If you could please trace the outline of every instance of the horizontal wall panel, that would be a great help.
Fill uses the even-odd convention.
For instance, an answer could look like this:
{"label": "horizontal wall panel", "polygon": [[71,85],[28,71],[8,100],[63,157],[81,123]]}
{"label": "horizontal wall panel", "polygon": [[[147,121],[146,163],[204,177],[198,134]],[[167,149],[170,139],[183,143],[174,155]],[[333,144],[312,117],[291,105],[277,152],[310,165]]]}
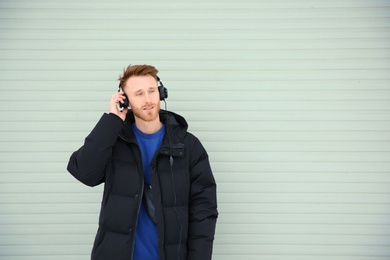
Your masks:
{"label": "horizontal wall panel", "polygon": [[[308,246],[288,245],[283,255],[292,255],[303,254],[307,250],[311,255],[315,256],[319,255],[326,256],[338,255],[339,254],[352,256],[358,254],[363,254],[368,251],[374,250],[376,252],[373,256],[382,256],[385,251],[386,253],[386,246],[363,246],[359,248],[359,250],[354,251],[352,246],[331,246],[309,245]],[[37,246],[31,245],[22,247],[5,246],[0,248],[5,254],[16,255],[24,255],[19,253],[11,253],[14,252],[28,252],[31,254],[48,255],[53,256],[52,252],[56,251],[64,253],[69,252],[69,245],[57,245]],[[277,255],[279,245],[263,245],[260,247],[255,244],[250,244],[248,248],[247,254],[258,254],[263,251],[259,248],[263,248],[265,254]],[[229,245],[228,250],[224,250],[217,244],[215,248],[216,253],[223,253],[235,255],[239,254],[240,250],[240,245]],[[71,254],[79,254],[80,250],[83,245],[80,245],[74,249],[72,249]]]}
{"label": "horizontal wall panel", "polygon": [[[327,91],[323,90],[311,91],[306,90],[276,91],[249,91],[239,92],[232,90],[223,91],[223,96],[219,100],[230,101],[245,100],[245,102],[250,101],[304,101],[308,100],[317,101],[328,101],[341,100],[345,101],[349,100],[354,101],[362,101],[363,96],[365,101],[373,100],[377,101],[390,100],[390,90],[361,90],[363,91],[356,90],[352,93],[349,91],[337,91],[331,90]],[[89,96],[90,91],[80,89],[80,91],[55,91],[51,92],[43,91],[36,91],[27,96],[23,95],[24,91],[1,91],[0,101],[27,101],[31,99],[37,100],[66,101],[93,101],[97,98],[103,101],[107,100],[107,95],[111,95],[115,94],[115,89],[111,92],[103,91],[98,91],[94,92],[94,96]],[[174,93],[175,100],[196,102],[209,101],[214,101],[216,96],[220,95],[222,91],[215,91],[211,90],[207,91],[196,91],[195,89],[190,97],[186,91],[178,91]]]}
{"label": "horizontal wall panel", "polygon": [[[293,141],[277,142],[273,143],[269,142],[254,141],[250,143],[238,140],[227,145],[224,141],[207,141],[203,142],[204,146],[209,148],[210,153],[227,152],[327,152],[331,151],[338,152],[390,152],[390,142],[336,142],[332,141],[326,142],[304,141],[306,142]],[[4,152],[8,152],[10,157],[14,152],[43,152],[50,151],[55,153],[60,152],[64,152],[68,153],[77,146],[78,142],[66,141],[54,141],[50,142],[46,141],[29,142],[27,146],[25,142],[14,142],[11,148],[6,142],[0,142],[0,153]]]}
{"label": "horizontal wall panel", "polygon": [[[347,80],[326,80],[319,82],[308,80],[300,80],[288,81],[282,80],[266,81],[261,85],[256,81],[248,80],[245,85],[240,84],[240,91],[254,91],[258,90],[269,91],[278,91],[282,90],[289,91],[323,91],[321,90],[332,91],[348,90],[351,92],[369,90],[375,91],[388,90],[385,80],[360,80],[351,79]],[[1,91],[4,93],[10,91],[26,91],[32,87],[37,91],[57,91],[60,89],[77,92],[82,91],[91,91],[92,89],[98,93],[103,91],[109,94],[117,91],[117,82],[115,77],[110,80],[97,81],[93,80],[59,82],[46,80],[33,82],[25,80],[4,81]],[[176,90],[169,93],[170,102],[177,100],[176,95],[176,91],[210,91],[210,85],[212,85],[214,90],[225,91],[227,85],[235,85],[239,84],[239,80],[231,81],[224,80],[218,81],[213,80],[208,82],[199,78],[195,79],[187,82],[183,81],[170,81],[169,86]],[[56,87],[54,88],[54,83]]]}
{"label": "horizontal wall panel", "polygon": [[[247,213],[243,214],[233,214],[227,213],[219,218],[219,223],[229,225],[234,225],[239,218],[242,223],[254,224],[280,224],[318,224],[325,225],[330,224],[337,225],[381,225],[385,226],[390,225],[389,215],[363,214],[358,215],[354,214],[291,214],[287,220],[284,214],[251,214]],[[89,224],[98,221],[97,211],[93,213],[73,214],[20,214],[7,214],[6,218],[0,219],[0,225],[18,225],[28,223],[31,225],[40,224],[55,224],[60,225],[65,223],[68,224]],[[257,230],[258,234],[261,230]]]}
{"label": "horizontal wall panel", "polygon": [[[244,142],[248,145],[251,144],[246,142],[267,142],[277,142],[275,143],[284,142],[339,142],[342,146],[346,142],[350,143],[358,139],[358,143],[363,142],[369,147],[382,147],[381,141],[385,144],[390,141],[390,137],[386,131],[363,131],[352,133],[344,131],[268,131],[256,131],[258,135],[254,136],[252,131],[248,130],[239,132],[241,133],[226,131],[217,131],[213,132],[201,131],[196,131],[197,136],[206,144],[212,142],[225,142],[233,140],[236,142]],[[61,132],[44,131],[38,132],[30,132],[29,135],[20,135],[14,132],[1,132],[0,139],[3,145],[3,151],[6,151],[7,147],[11,151],[22,145],[18,142],[40,142],[42,146],[52,148],[56,143],[69,142],[66,146],[62,145],[57,146],[56,151],[63,151],[75,148],[76,143],[85,138],[87,130],[68,133],[65,137]],[[32,147],[26,148],[32,150],[40,148],[32,144]],[[15,144],[15,148],[11,148],[11,143]],[[47,146],[45,142],[51,142]],[[9,140],[16,140],[18,141],[12,142]],[[260,149],[268,146],[264,145]],[[91,128],[95,125],[91,124]],[[343,149],[340,147],[337,149]]]}
{"label": "horizontal wall panel", "polygon": [[[390,32],[385,28],[327,28],[320,31],[315,29],[306,29],[308,28],[290,30],[281,28],[279,29],[244,29],[237,31],[233,34],[228,30],[196,30],[194,35],[194,31],[180,30],[165,31],[157,30],[133,30],[134,35],[143,39],[153,40],[157,38],[162,38],[168,40],[236,40],[239,38],[244,38],[248,40],[263,40],[277,39],[281,40],[298,39],[349,39],[353,38],[364,39],[388,39],[390,36]],[[0,31],[1,32],[0,39],[19,40],[69,40],[67,34],[72,33],[74,40],[120,40],[126,30],[113,29],[108,32],[104,32],[94,29],[82,29],[72,30],[68,29],[56,30],[38,29],[31,33],[31,30],[21,29],[16,32],[13,29],[3,28]],[[30,8],[27,13],[17,13],[21,16],[28,16],[31,12]],[[390,8],[386,9],[384,7],[383,12],[389,14]],[[183,16],[190,16],[188,13]],[[0,16],[4,15],[0,11]],[[204,14],[204,10],[199,12]],[[349,11],[343,11],[344,14]],[[141,13],[140,16],[146,16]],[[196,14],[198,17],[202,14]],[[171,16],[173,14],[166,14]],[[174,57],[176,59],[181,57]]]}
{"label": "horizontal wall panel", "polygon": [[[148,63],[152,62],[166,66],[165,62],[171,63],[173,61],[205,61],[203,60],[213,61],[217,60],[234,62],[246,69],[245,62],[255,60],[257,61],[265,59],[270,60],[288,60],[293,59],[302,60],[303,58],[307,60],[350,59],[388,59],[390,54],[380,49],[371,48],[364,52],[358,48],[340,48],[339,50],[331,49],[318,49],[314,51],[305,49],[295,49],[292,52],[290,48],[286,49],[271,50],[267,49],[263,50],[259,49],[255,51],[231,50],[205,50],[194,52],[189,52],[185,50],[167,50],[162,53],[145,50],[135,51],[131,49],[117,50],[112,50],[109,52],[103,52],[99,50],[81,50],[67,49],[59,51],[57,50],[33,50],[27,49],[15,50],[9,49],[1,54],[5,62],[12,60],[18,61],[22,64],[24,60],[28,61],[40,56],[38,62],[42,60],[56,61],[60,60],[64,62],[73,60],[81,55],[84,57],[81,64],[85,61],[96,61],[90,63],[85,69],[97,66],[97,61],[111,62],[115,62],[116,66],[122,68],[130,63],[135,64],[138,62]],[[201,80],[200,76],[192,77],[196,74],[192,74],[184,78],[179,75],[173,75],[169,82],[180,80],[186,81]],[[216,80],[214,77],[209,79],[203,79],[205,83],[212,82],[218,83],[226,81],[226,79]],[[111,79],[117,79],[119,73],[111,74]],[[88,81],[95,81],[99,74],[94,77],[90,77]],[[328,78],[316,83],[321,84],[331,79]],[[279,77],[275,79],[275,81],[285,80]],[[235,77],[229,80],[237,80]],[[81,83],[78,79],[75,83]],[[305,80],[310,80],[303,77],[301,78]],[[21,79],[15,78],[16,82]],[[41,79],[47,81],[49,78]],[[348,80],[355,80],[353,77]],[[131,56],[131,60],[126,59]],[[362,79],[367,81],[367,77]],[[370,82],[374,79],[369,78]],[[166,68],[163,73],[166,74]],[[342,78],[341,80],[346,80],[346,78]],[[65,82],[56,82],[62,84]],[[352,87],[348,85],[343,87]],[[363,66],[368,64],[360,64]],[[6,46],[9,48],[13,46]],[[175,70],[181,68],[174,68]],[[339,83],[338,80],[335,84]],[[0,31],[3,31],[0,27]]]}
{"label": "horizontal wall panel", "polygon": [[[266,192],[271,193],[293,193],[298,192],[314,193],[318,192],[321,193],[342,193],[375,193],[390,194],[390,183],[348,183],[348,185],[341,183],[311,183],[305,182],[292,185],[289,183],[265,183],[235,182],[233,183],[224,183],[219,186],[219,192],[224,193],[241,193],[243,188],[241,187],[245,187],[245,192],[254,193],[262,193]],[[31,193],[45,193],[88,192],[92,193],[97,192],[93,189],[72,183],[61,183],[61,185],[47,185],[42,188],[43,184],[31,183],[13,183],[12,186],[2,183],[0,185],[1,190],[0,194],[7,193],[22,193],[26,194]]]}
{"label": "horizontal wall panel", "polygon": [[[387,204],[361,204],[357,205],[338,203],[340,204],[335,204],[319,203],[315,204],[307,203],[270,204],[239,203],[222,203],[218,206],[222,211],[228,213],[241,212],[245,210],[250,214],[301,214],[305,213],[309,215],[312,214],[328,214],[331,212],[335,214],[361,214],[362,210],[367,209],[369,206],[371,211],[367,211],[367,214],[382,215],[382,214],[386,215],[388,212],[385,206]],[[99,212],[100,204],[98,203],[77,203],[73,204],[61,203],[60,205],[53,203],[47,203],[43,204],[37,203],[32,204],[18,204],[14,205],[10,204],[4,206],[9,214],[72,214],[86,214]],[[68,210],[72,208],[72,212]]]}
{"label": "horizontal wall panel", "polygon": [[[262,3],[257,9],[255,1],[251,4],[252,8],[245,8],[245,3],[237,4],[236,9],[229,4],[217,7],[219,12],[214,12],[209,8],[213,6],[206,6],[210,9],[197,10],[196,8],[191,9],[187,8],[178,8],[181,12],[177,12],[172,6],[168,8],[163,12],[159,11],[167,5],[156,5],[156,9],[152,7],[147,10],[138,7],[134,4],[134,9],[102,9],[96,8],[93,13],[85,9],[81,8],[72,10],[72,13],[68,12],[61,12],[61,10],[52,8],[38,9],[31,6],[31,8],[17,8],[7,7],[0,10],[0,18],[6,18],[10,19],[14,18],[27,19],[66,19],[70,20],[77,19],[94,19],[97,15],[103,19],[109,19],[113,20],[120,19],[128,19],[129,15],[133,18],[143,19],[146,13],[164,20],[172,18],[172,14],[177,19],[187,20],[189,19],[208,18],[212,17],[219,20],[228,17],[235,19],[265,19],[267,18],[276,19],[281,12],[286,12],[282,17],[297,18],[302,18],[302,16],[309,18],[328,18],[331,11],[333,17],[343,18],[348,17],[368,18],[377,17],[389,17],[390,6],[384,1],[381,9],[373,7],[357,7],[336,8],[330,6],[326,8],[312,8],[313,2],[308,6],[303,6],[294,8],[288,6],[288,2],[286,2],[285,8],[273,8],[267,3]],[[270,8],[259,17],[258,9],[264,9],[268,7]],[[178,6],[183,3],[177,1]],[[113,11],[116,16],[112,16]],[[203,6],[202,3],[197,6]],[[187,5],[192,3],[185,3]]]}
{"label": "horizontal wall panel", "polygon": [[[340,8],[363,7],[372,7],[381,8],[390,6],[388,2],[383,0],[373,1],[369,3],[365,0],[354,0],[353,5],[348,1],[342,1],[332,0],[325,2],[321,1],[307,2],[309,1],[289,2],[285,1],[263,2],[256,2],[250,1],[238,3],[234,1],[227,1],[222,8],[219,2],[212,2],[204,0],[195,2],[184,3],[177,0],[173,0],[168,3],[163,3],[156,1],[153,2],[153,9],[164,10],[189,10],[204,9],[209,10],[232,9],[236,10],[241,8],[244,9],[253,9],[257,8],[261,9],[274,8],[278,10],[298,8]],[[66,2],[56,2],[48,3],[42,0],[38,0],[34,3],[23,1],[10,1],[1,3],[1,7],[8,8],[27,8],[44,10],[48,8],[56,8],[61,7],[65,9],[88,9],[93,10],[100,9],[109,10],[111,9],[116,10],[122,8],[126,8],[130,10],[137,8],[145,10],[144,5],[138,3],[120,2],[118,1],[115,6],[103,0],[95,0],[93,5],[75,0],[69,0]]]}
{"label": "horizontal wall panel", "polygon": [[[212,110],[221,112],[225,111],[226,113],[240,109],[248,111],[265,111],[269,110],[278,111],[289,111],[293,110],[302,111],[311,111],[315,110],[326,111],[338,111],[342,110],[347,111],[386,111],[390,109],[390,103],[388,100],[366,101],[282,101],[278,102],[272,101],[249,101],[244,102],[240,101],[214,101],[199,107],[199,101],[173,101],[169,103],[168,110],[180,109],[184,112],[198,110],[203,112]],[[70,101],[48,101],[38,100],[29,102],[25,109],[32,108],[31,113],[37,113],[40,111],[75,111],[75,116],[77,116],[77,112],[92,111],[97,111],[95,118],[100,118],[100,116],[108,110],[108,106],[107,102],[99,101],[87,101],[81,102],[69,100]],[[0,111],[6,111],[11,107],[15,107],[15,101],[4,101],[0,103]],[[371,128],[370,124],[361,121],[361,124],[366,124],[367,128]],[[1,129],[9,129],[8,125]],[[164,108],[164,104],[161,104],[162,108]],[[81,127],[81,131],[85,130]],[[244,131],[248,129],[241,129]]]}
{"label": "horizontal wall panel", "polygon": [[[320,161],[314,162],[261,162],[263,161],[250,163],[238,162],[213,162],[213,171],[224,173],[227,172],[261,172],[265,171],[270,172],[297,172],[314,173],[335,172],[360,172],[358,173],[367,172],[380,172],[378,173],[387,172],[390,166],[390,162],[366,162],[368,161],[360,162],[324,162]],[[47,162],[44,164],[48,167],[42,167],[42,162],[12,162],[2,163],[1,172],[7,172],[11,173],[18,172],[26,172],[26,168],[31,173],[51,173],[54,171],[65,175],[64,169],[67,164],[68,156],[60,162]]]}
{"label": "horizontal wall panel", "polygon": [[[272,203],[276,204],[297,203],[339,204],[352,204],[350,205],[362,204],[366,206],[369,204],[380,205],[385,208],[385,205],[389,203],[390,199],[382,193],[344,193],[346,194],[323,192],[311,192],[309,197],[306,192],[291,192],[286,197],[286,192],[282,193],[274,192],[245,192],[243,191],[239,193],[235,192],[234,197],[229,193],[225,192],[221,192],[218,197],[219,201],[224,204],[229,203],[239,203],[243,201],[246,203],[261,204]],[[3,204],[15,204],[34,203],[47,204],[58,203],[73,204],[94,203],[99,204],[99,199],[101,198],[100,189],[98,189],[93,192],[85,191],[69,193],[50,193],[50,197],[45,193],[35,193],[27,195],[21,192],[20,193],[2,194],[0,201]],[[68,179],[62,182],[69,183],[75,181],[72,179]],[[304,180],[292,182],[298,184],[303,183]],[[47,186],[55,182],[47,181]],[[381,174],[375,174],[377,179]],[[271,185],[272,181],[268,181],[268,185]],[[58,181],[62,181],[62,179],[58,177]],[[354,175],[349,175],[351,179]],[[44,182],[39,179],[37,181]],[[252,180],[256,181],[260,180]]]}
{"label": "horizontal wall panel", "polygon": [[[224,174],[219,177],[219,180],[228,183],[232,183],[240,181],[245,177],[246,182],[255,182],[276,183],[280,182],[299,183],[312,183],[316,182],[335,183],[350,183],[352,178],[355,183],[365,183],[370,182],[374,183],[383,182],[389,182],[389,178],[388,174],[381,172],[372,172],[370,176],[368,176],[363,172],[348,172],[341,174],[337,172],[326,172],[321,170],[317,171],[323,174],[319,178],[315,171],[308,175],[307,172],[292,172],[264,172],[260,175],[254,171],[250,172],[243,172],[239,175],[234,174],[234,171],[230,172],[224,172]],[[55,183],[59,181],[63,183],[74,183],[73,177],[62,173],[62,172],[36,173],[33,174],[34,178],[31,178],[32,174],[30,173],[21,173],[16,172],[12,173],[2,173],[4,183],[22,183],[26,182],[31,183]],[[252,200],[256,201],[261,198],[253,198]],[[384,201],[388,201],[385,197]],[[253,196],[254,194],[249,194]]]}
{"label": "horizontal wall panel", "polygon": [[[195,48],[212,50],[216,49],[221,50],[241,49],[245,50],[252,49],[250,50],[267,49],[271,50],[284,49],[333,49],[356,48],[390,48],[390,42],[385,40],[369,39],[346,39],[342,41],[338,41],[333,39],[306,39],[303,42],[301,39],[280,41],[281,40],[247,40],[243,46],[240,40],[230,40],[221,45],[219,40],[208,40],[206,44],[204,40],[182,40],[178,42],[177,40],[161,40],[155,41],[148,41],[142,42],[143,50],[155,50],[160,43],[169,46],[168,49],[189,50]],[[31,40],[27,41],[9,40],[2,40],[4,50],[11,49],[49,50],[54,49],[96,50],[123,49],[134,48],[141,43],[137,42],[127,42],[125,46],[120,42],[115,42],[106,40],[102,40],[99,45],[93,45],[97,41],[78,40],[78,46],[74,45],[74,41],[54,40],[49,42],[44,40]],[[56,28],[61,26],[64,22],[59,20],[58,24],[54,23],[49,24]],[[358,19],[355,21],[338,21],[341,23],[356,23],[362,19]],[[209,26],[214,21],[205,21],[205,27]],[[0,29],[8,25],[0,23]],[[75,26],[80,26],[80,22],[76,20]],[[42,24],[48,25],[48,22],[43,20]],[[89,21],[89,24],[94,24],[95,21]],[[303,21],[310,24],[312,21]],[[162,25],[164,27],[173,25]],[[199,30],[204,29],[200,26]],[[287,20],[286,24],[290,23]],[[181,24],[176,22],[174,24]]]}
{"label": "horizontal wall panel", "polygon": [[[385,162],[390,156],[390,152],[334,152],[330,154],[327,152],[287,152],[261,152],[251,151],[249,152],[241,152],[241,156],[245,157],[238,162],[246,163],[257,162],[261,161],[266,162],[324,162]],[[70,157],[68,152],[53,152],[49,154],[41,152],[34,152],[34,155],[27,156],[27,153],[22,152],[12,153],[8,153],[0,152],[0,162],[19,162],[23,163],[28,162],[44,162],[48,160],[55,162],[59,162]],[[209,152],[210,156],[217,162],[222,162],[226,160],[233,162],[237,161],[237,155],[231,152]]]}
{"label": "horizontal wall panel", "polygon": [[[305,251],[313,257],[315,257],[319,255],[331,257],[336,255],[341,255],[353,257],[355,255],[363,255],[368,253],[366,252],[375,252],[369,255],[372,257],[378,256],[382,256],[387,252],[386,246],[361,246],[357,249],[354,248],[354,246],[332,245],[300,245],[302,246],[294,245],[286,245],[282,254],[285,257],[289,255],[296,255],[305,254]],[[246,254],[260,254],[262,251],[265,255],[269,254],[272,255],[276,255],[280,254],[280,245],[262,245],[260,246],[254,243],[247,246]],[[225,249],[215,244],[215,249],[216,253],[220,252],[221,253],[237,255],[238,256],[241,251],[240,247],[243,245],[231,244]]]}
{"label": "horizontal wall panel", "polygon": [[[154,29],[162,29],[170,28],[170,30],[183,30],[187,29],[192,30],[223,30],[228,27],[230,30],[253,29],[281,29],[300,29],[304,28],[311,29],[329,29],[332,25],[337,24],[338,28],[374,28],[384,24],[389,21],[387,17],[371,17],[370,19],[350,18],[335,18],[331,19],[325,18],[295,18],[263,19],[253,20],[255,19],[234,20],[227,17],[224,19],[188,19],[183,22],[177,22],[181,19],[150,19],[148,23],[137,23],[137,19],[111,19],[102,20],[98,18],[92,19],[34,19],[34,22],[29,23],[27,19],[4,19],[0,24],[0,29],[60,29],[89,30],[96,29],[107,30],[114,28],[121,30],[131,30],[136,22],[138,30],[148,29],[152,24]],[[121,44],[121,42],[116,43]]]}
{"label": "horizontal wall panel", "polygon": [[[250,122],[243,121],[240,125],[233,125],[229,130],[239,131],[240,129],[244,131],[268,131],[272,130],[279,131],[345,131],[390,131],[390,121],[383,122],[375,121],[368,124],[362,121],[343,122],[337,121],[311,121],[291,122],[285,121],[275,122],[271,121],[264,125],[253,126]],[[30,132],[45,131],[52,131],[56,132],[61,131],[82,131],[84,132],[92,130],[95,124],[91,122],[68,122],[65,124],[49,124],[45,125],[40,122],[28,122]],[[200,121],[191,128],[194,131],[204,131],[207,130],[212,132],[222,130],[226,122],[220,122]],[[5,125],[0,125],[0,131],[11,131],[14,129],[20,129],[26,122],[10,122],[4,121]],[[390,102],[388,102],[388,103],[390,107]]]}
{"label": "horizontal wall panel", "polygon": [[[257,234],[259,230],[265,235],[281,234],[286,235],[304,235],[308,234],[315,235],[347,235],[362,236],[367,235],[371,237],[375,235],[380,236],[388,236],[390,233],[389,229],[384,229],[375,225],[349,225],[315,224],[255,224],[241,223],[233,225],[226,223],[220,223],[217,228],[219,234],[229,236],[229,238],[235,234],[242,234],[243,231],[246,234]],[[56,224],[38,224],[34,225],[20,225],[14,226],[6,225],[2,225],[0,231],[0,235],[24,235],[35,235],[58,235],[60,231],[62,235],[73,234],[79,234],[79,232],[93,236],[96,230],[95,225],[89,224],[63,224],[64,228]]]}
{"label": "horizontal wall panel", "polygon": [[[185,117],[194,122],[205,121],[224,121],[233,118],[239,121],[256,120],[263,121],[318,121],[319,119],[325,121],[363,121],[368,123],[372,121],[390,121],[390,111],[383,111],[379,113],[375,111],[361,111],[348,112],[341,110],[324,111],[318,110],[314,111],[310,110],[273,111],[267,110],[253,111],[249,111],[245,113],[233,110],[228,112],[224,111],[214,111],[213,113],[209,113],[206,111],[185,111]],[[87,110],[76,114],[72,111],[63,111],[62,114],[63,114],[62,118],[58,118],[58,112],[53,109],[50,111],[40,111],[35,113],[33,117],[29,118],[30,121],[40,122],[44,121],[53,123],[74,121],[87,122],[96,123],[91,120],[91,118],[98,118],[103,114],[101,111],[91,110]],[[20,119],[25,117],[26,112],[22,111],[4,111],[0,111],[0,115],[5,121],[9,122],[20,121]],[[69,135],[76,134],[76,132],[73,132]],[[80,139],[78,137],[75,141]],[[60,142],[62,139],[58,139]]]}
{"label": "horizontal wall panel", "polygon": [[[300,245],[304,244],[313,245],[326,245],[331,246],[336,244],[340,246],[347,246],[355,244],[364,244],[368,246],[375,246],[375,244],[382,246],[390,246],[389,241],[384,240],[382,236],[354,236],[352,240],[347,238],[349,237],[340,235],[341,236],[324,235],[320,236],[316,235],[308,235],[292,243],[294,245]],[[78,235],[58,235],[36,236],[27,235],[22,238],[18,238],[17,236],[5,236],[9,245],[27,245],[25,246],[33,245],[40,246],[45,244],[50,245],[56,245],[60,244],[65,245],[71,245],[74,243],[81,245],[88,245],[91,235],[86,235],[82,236]],[[239,244],[275,245],[289,243],[295,239],[296,239],[296,235],[290,235],[286,234],[277,236],[267,235],[250,235],[239,237]],[[237,244],[237,237],[230,236],[220,242],[228,244]],[[0,238],[0,242],[3,242]]]}

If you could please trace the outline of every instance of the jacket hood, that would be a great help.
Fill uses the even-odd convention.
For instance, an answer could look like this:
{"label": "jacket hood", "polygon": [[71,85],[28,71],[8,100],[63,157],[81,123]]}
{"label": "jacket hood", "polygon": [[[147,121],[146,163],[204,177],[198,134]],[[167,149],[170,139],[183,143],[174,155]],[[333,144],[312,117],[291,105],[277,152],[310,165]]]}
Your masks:
{"label": "jacket hood", "polygon": [[[165,124],[167,130],[171,136],[172,140],[178,142],[183,138],[187,131],[188,127],[186,120],[182,116],[170,111],[164,110],[160,110],[159,116],[161,122]],[[125,125],[121,134],[120,135],[127,138],[131,138],[133,134],[132,132],[131,125],[135,123],[135,119],[132,110],[129,110],[126,116]]]}

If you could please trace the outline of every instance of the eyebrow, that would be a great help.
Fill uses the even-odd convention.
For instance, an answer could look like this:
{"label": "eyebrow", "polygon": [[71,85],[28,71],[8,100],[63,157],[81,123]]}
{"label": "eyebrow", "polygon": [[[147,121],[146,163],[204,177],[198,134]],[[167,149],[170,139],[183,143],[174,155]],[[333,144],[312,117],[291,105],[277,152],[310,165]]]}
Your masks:
{"label": "eyebrow", "polygon": [[[152,86],[154,87],[149,87],[148,90],[154,89],[158,89],[158,87]],[[142,92],[143,90],[144,89],[139,89],[134,92],[135,93]]]}

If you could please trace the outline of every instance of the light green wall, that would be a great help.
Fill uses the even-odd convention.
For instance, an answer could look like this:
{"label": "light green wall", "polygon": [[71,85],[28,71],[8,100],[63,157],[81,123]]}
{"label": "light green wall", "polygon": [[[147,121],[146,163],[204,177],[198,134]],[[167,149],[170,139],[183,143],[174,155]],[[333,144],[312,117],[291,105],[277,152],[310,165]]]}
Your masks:
{"label": "light green wall", "polygon": [[126,1],[80,0],[48,1],[2,0],[0,4],[0,259],[21,260],[71,259],[76,260],[88,259],[97,226],[102,187],[88,188],[79,183],[66,172],[67,161],[72,151],[81,146],[85,137],[108,107],[108,100],[117,89],[117,78],[127,64],[154,64],[160,71],[160,76],[169,91],[168,108],[187,117],[192,132],[200,138],[209,152],[218,187],[220,217],[218,222],[213,260],[253,259],[276,260],[381,260],[390,259],[390,94],[390,1],[376,0],[282,1],[232,1]]}

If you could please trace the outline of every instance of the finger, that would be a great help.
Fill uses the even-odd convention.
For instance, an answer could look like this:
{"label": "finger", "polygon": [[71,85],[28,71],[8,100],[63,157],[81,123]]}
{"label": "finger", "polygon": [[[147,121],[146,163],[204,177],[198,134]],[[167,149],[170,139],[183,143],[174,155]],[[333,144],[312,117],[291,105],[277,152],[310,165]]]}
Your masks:
{"label": "finger", "polygon": [[124,102],[122,101],[126,98],[122,95],[114,95],[111,100],[113,102]]}
{"label": "finger", "polygon": [[122,93],[118,93],[115,97],[115,98],[123,100],[127,97],[125,95],[122,91]]}

